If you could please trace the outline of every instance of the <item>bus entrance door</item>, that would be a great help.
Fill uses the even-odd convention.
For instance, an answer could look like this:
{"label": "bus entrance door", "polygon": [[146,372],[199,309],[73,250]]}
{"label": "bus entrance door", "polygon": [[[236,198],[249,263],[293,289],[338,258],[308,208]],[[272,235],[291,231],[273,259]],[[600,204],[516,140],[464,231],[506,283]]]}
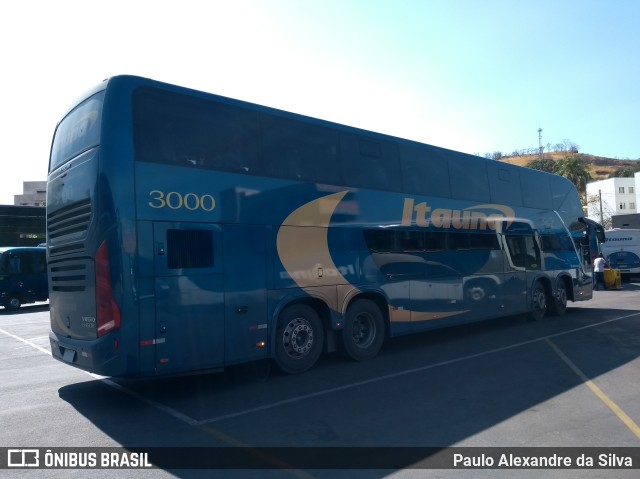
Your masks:
{"label": "bus entrance door", "polygon": [[511,300],[509,312],[515,314],[528,311],[531,305],[531,286],[541,270],[541,252],[537,241],[530,227],[525,224],[518,232],[505,235],[506,244],[509,258],[505,272],[506,279],[505,284],[505,296]]}
{"label": "bus entrance door", "polygon": [[265,227],[260,225],[226,224],[223,228],[225,312],[225,347],[226,355],[225,362],[229,364],[265,358],[268,351],[268,334],[266,296],[266,264]]}
{"label": "bus entrance door", "polygon": [[222,234],[219,226],[201,223],[154,222],[155,261],[156,333],[156,369],[158,373],[181,372],[202,369],[222,367],[224,360],[224,307],[222,249]]}

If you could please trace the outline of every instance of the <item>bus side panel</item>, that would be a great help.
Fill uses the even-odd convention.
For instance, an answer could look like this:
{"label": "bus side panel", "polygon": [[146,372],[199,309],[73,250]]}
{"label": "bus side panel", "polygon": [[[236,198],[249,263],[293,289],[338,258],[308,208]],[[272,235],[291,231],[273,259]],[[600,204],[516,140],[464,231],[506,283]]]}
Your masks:
{"label": "bus side panel", "polygon": [[268,352],[268,337],[270,329],[267,318],[266,269],[266,256],[265,227],[261,225],[245,225],[225,224],[223,228],[225,311],[225,365],[265,358]]}
{"label": "bus side panel", "polygon": [[155,319],[156,312],[155,303],[154,258],[153,222],[148,221],[139,221],[137,227],[138,255],[135,269],[138,280],[136,286],[139,316],[138,317],[138,328],[139,340],[136,346],[139,350],[140,375],[155,374],[155,346],[156,342]]}

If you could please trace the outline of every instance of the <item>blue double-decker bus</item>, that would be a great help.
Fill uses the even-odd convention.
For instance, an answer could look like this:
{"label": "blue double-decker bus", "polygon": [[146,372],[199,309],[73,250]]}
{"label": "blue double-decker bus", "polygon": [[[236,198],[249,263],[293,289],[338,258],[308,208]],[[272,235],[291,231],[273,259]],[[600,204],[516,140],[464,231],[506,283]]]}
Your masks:
{"label": "blue double-decker bus", "polygon": [[56,128],[51,150],[47,196],[47,225],[52,354],[62,362],[105,376],[148,376],[217,369],[245,362],[272,358],[284,372],[297,373],[311,368],[323,353],[341,350],[356,361],[374,357],[389,337],[503,316],[527,314],[533,319],[563,314],[569,302],[592,298],[592,280],[575,246],[591,241],[575,187],[563,177],[133,76],[116,76],[96,87],[66,113]]}

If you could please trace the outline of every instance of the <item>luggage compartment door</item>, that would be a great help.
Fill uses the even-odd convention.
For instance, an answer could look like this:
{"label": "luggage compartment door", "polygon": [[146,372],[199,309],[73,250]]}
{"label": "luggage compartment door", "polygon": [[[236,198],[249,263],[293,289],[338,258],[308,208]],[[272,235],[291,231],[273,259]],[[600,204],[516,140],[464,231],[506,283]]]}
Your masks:
{"label": "luggage compartment door", "polygon": [[224,305],[222,247],[222,234],[220,225],[200,223],[154,222],[154,250],[156,313],[156,369],[158,373],[181,372],[222,367],[224,363]]}

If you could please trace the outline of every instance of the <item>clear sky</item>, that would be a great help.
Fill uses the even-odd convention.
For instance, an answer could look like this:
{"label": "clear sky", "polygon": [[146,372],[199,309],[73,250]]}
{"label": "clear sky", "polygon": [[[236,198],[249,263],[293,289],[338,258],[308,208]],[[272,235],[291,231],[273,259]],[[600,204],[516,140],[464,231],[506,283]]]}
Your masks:
{"label": "clear sky", "polygon": [[538,128],[542,128],[542,145],[573,141],[583,153],[622,159],[640,159],[640,0],[178,0],[33,0],[4,2],[0,6],[0,151],[3,167],[0,176],[0,204],[13,204],[13,195],[22,193],[22,181],[46,180],[50,142],[57,120],[80,94],[107,77],[124,73],[139,75],[265,105],[474,154],[500,151],[504,154],[538,146]]}

